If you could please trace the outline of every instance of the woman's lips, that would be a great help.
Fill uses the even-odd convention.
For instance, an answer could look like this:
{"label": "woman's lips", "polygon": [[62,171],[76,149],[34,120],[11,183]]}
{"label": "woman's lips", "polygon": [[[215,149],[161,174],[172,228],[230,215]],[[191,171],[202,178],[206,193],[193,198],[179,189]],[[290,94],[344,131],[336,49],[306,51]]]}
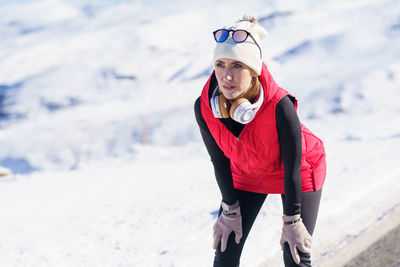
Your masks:
{"label": "woman's lips", "polygon": [[229,86],[223,85],[223,88],[226,90],[231,90],[235,89],[235,86]]}

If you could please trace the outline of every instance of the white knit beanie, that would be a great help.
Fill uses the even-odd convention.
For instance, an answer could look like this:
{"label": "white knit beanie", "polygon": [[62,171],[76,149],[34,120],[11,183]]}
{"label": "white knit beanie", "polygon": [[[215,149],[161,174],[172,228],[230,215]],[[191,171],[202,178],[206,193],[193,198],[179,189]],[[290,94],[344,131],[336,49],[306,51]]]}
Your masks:
{"label": "white knit beanie", "polygon": [[255,44],[253,39],[249,35],[246,40],[247,41],[241,43],[237,43],[232,40],[232,31],[226,41],[220,43],[218,41],[214,50],[214,55],[213,62],[221,58],[228,58],[237,60],[245,64],[255,71],[259,75],[261,74],[262,64],[262,57],[261,59],[262,52],[260,51],[261,47],[261,42],[267,35],[267,30],[255,21],[251,22],[246,20],[241,20],[230,26],[226,26],[222,29],[232,30],[236,30],[240,29],[248,31],[254,38],[260,47],[260,48]]}

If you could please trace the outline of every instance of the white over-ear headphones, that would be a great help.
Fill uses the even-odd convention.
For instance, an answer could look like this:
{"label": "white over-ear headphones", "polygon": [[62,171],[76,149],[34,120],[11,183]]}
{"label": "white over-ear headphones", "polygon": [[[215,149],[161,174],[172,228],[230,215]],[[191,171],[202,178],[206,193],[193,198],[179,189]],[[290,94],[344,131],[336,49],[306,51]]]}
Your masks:
{"label": "white over-ear headphones", "polygon": [[231,117],[234,120],[242,124],[246,124],[253,120],[258,110],[261,106],[263,102],[264,98],[264,93],[262,87],[260,87],[260,94],[257,100],[254,104],[251,104],[249,100],[245,98],[240,98],[235,101],[231,106],[228,112],[228,100],[224,97],[222,93],[218,94],[219,89],[217,85],[214,91],[210,100],[211,104],[211,108],[215,117],[218,118],[227,118]]}

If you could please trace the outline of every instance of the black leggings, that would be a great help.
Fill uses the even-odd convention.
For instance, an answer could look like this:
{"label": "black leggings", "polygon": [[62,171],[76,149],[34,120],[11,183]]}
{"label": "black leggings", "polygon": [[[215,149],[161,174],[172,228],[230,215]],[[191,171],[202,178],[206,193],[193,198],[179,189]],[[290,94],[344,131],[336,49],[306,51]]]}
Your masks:
{"label": "black leggings", "polygon": [[[267,194],[261,194],[238,190],[236,190],[241,210],[243,236],[239,244],[236,244],[234,240],[234,232],[229,237],[226,250],[222,253],[219,246],[215,252],[214,267],[235,267],[239,266],[240,258],[244,244],[261,207],[266,199]],[[301,194],[301,216],[305,226],[309,233],[312,235],[313,233],[317,218],[322,189],[317,191],[305,192]],[[301,267],[311,266],[311,257],[309,253],[303,253],[299,251],[301,261],[299,265],[298,265],[293,261],[288,243],[285,243],[285,248],[283,254],[283,258],[285,266],[303,266]],[[285,199],[284,195],[282,195],[282,202],[284,203]],[[220,215],[223,210],[220,209]]]}

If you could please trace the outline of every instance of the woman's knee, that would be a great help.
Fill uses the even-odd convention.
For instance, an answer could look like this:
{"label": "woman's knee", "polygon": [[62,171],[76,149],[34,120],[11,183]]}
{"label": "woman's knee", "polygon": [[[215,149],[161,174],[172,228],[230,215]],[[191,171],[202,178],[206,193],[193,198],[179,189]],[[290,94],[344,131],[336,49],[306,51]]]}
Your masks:
{"label": "woman's knee", "polygon": [[234,233],[231,233],[231,234],[228,239],[227,246],[226,250],[223,252],[221,252],[221,246],[220,244],[216,250],[214,260],[214,267],[230,267],[235,266],[233,267],[239,266],[240,258],[243,246],[243,241],[242,239],[238,245],[234,240]]}
{"label": "woman's knee", "polygon": [[311,255],[308,253],[303,253],[300,251],[298,251],[300,258],[300,264],[296,264],[291,254],[290,248],[288,243],[285,243],[284,246],[283,256],[285,267],[293,267],[297,266],[306,267],[311,267]]}

